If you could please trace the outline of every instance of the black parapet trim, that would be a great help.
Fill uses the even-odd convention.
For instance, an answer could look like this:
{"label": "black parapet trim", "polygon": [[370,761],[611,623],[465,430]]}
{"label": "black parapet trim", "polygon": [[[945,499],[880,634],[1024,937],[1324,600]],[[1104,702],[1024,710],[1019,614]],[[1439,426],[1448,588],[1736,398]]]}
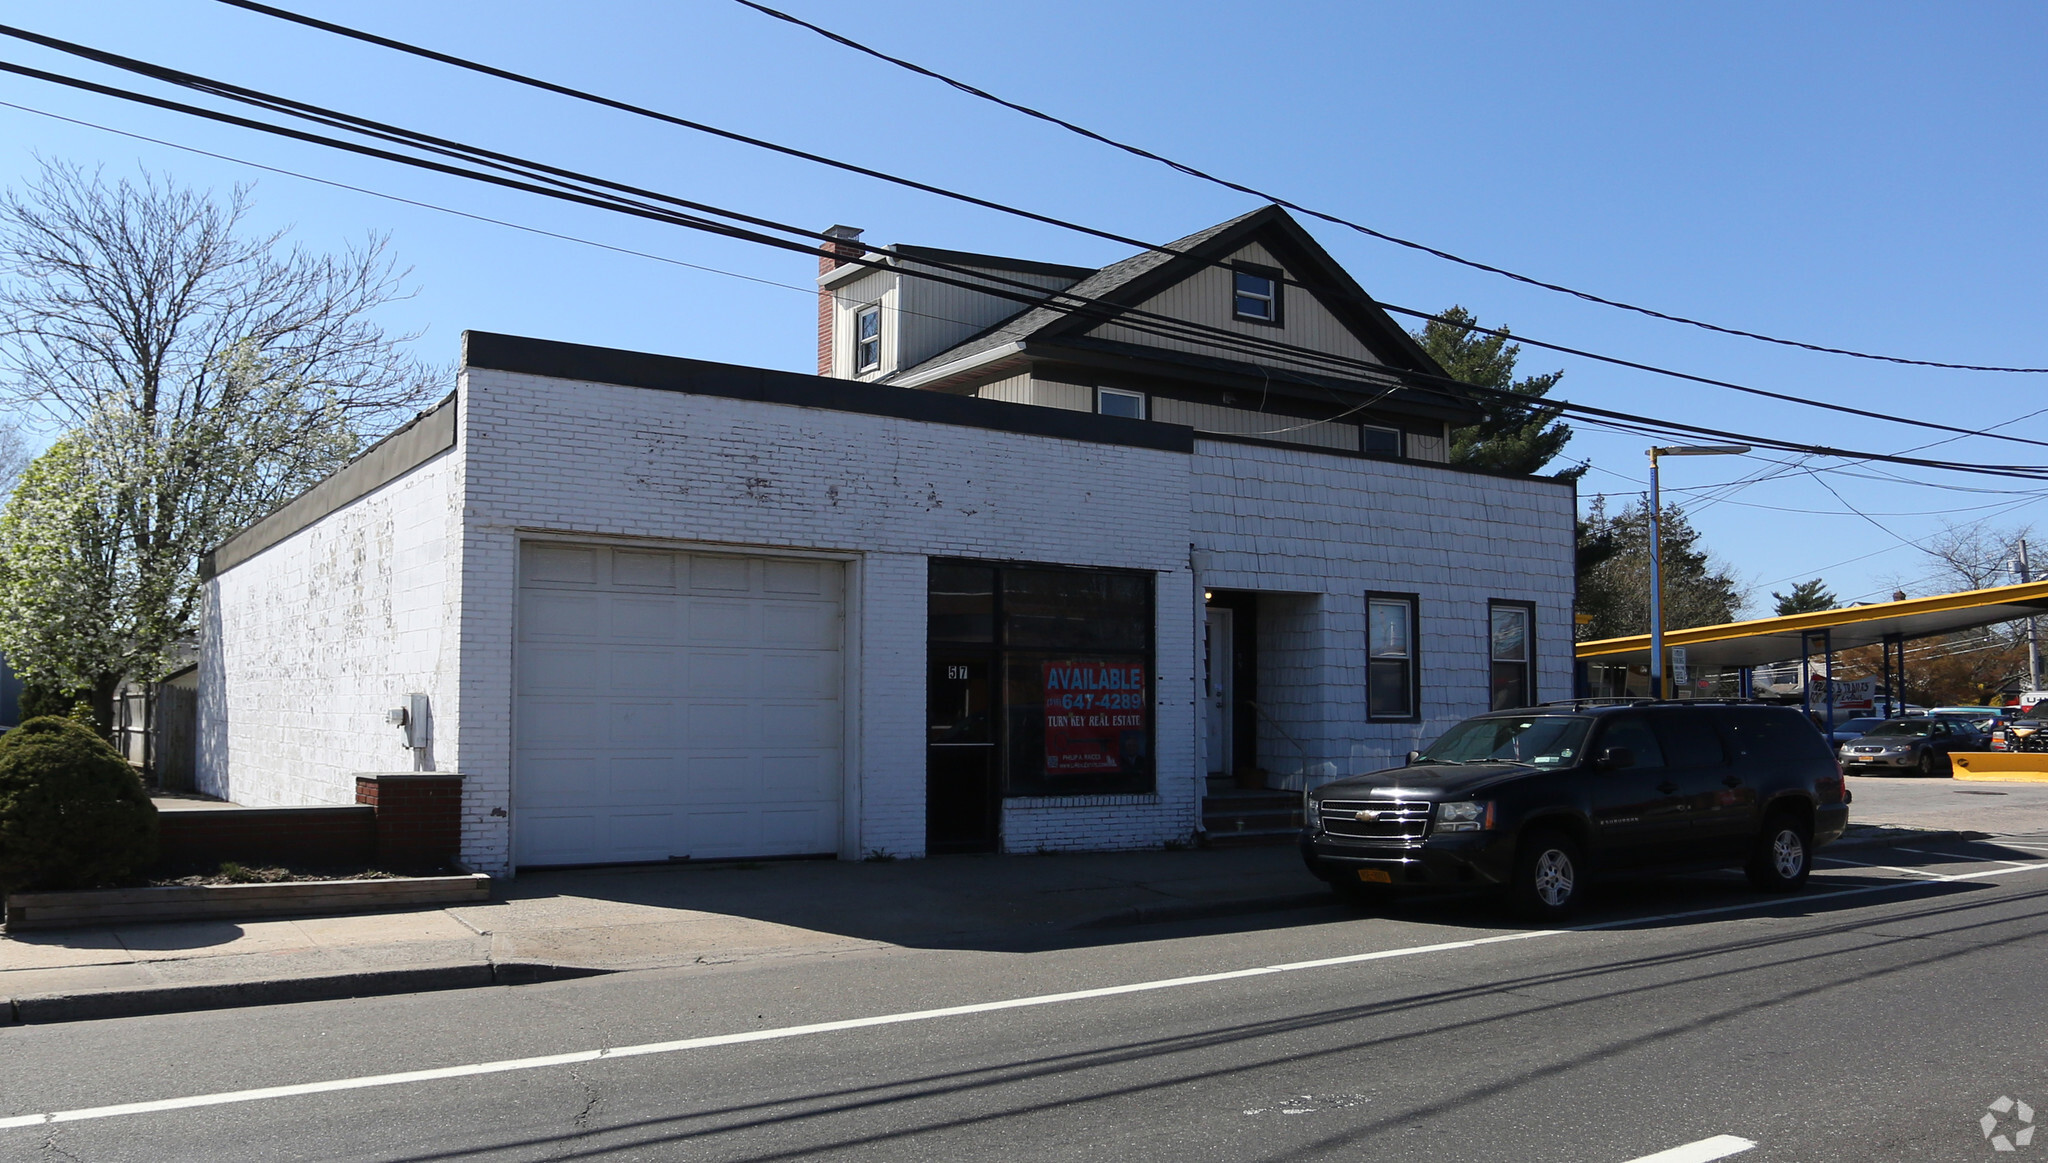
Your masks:
{"label": "black parapet trim", "polygon": [[414,419],[293,500],[248,527],[200,558],[200,577],[206,581],[259,554],[337,510],[381,488],[455,446],[457,439],[457,398],[453,392],[436,407]]}
{"label": "black parapet trim", "polygon": [[777,404],[1178,453],[1192,453],[1194,433],[1189,427],[788,372],[479,331],[465,332],[465,367]]}

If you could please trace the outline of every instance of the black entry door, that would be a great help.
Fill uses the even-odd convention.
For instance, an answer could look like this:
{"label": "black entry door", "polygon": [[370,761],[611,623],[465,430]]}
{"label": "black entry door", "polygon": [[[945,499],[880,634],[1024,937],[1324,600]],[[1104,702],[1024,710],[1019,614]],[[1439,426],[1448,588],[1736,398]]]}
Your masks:
{"label": "black entry door", "polygon": [[991,657],[985,653],[934,654],[928,678],[927,849],[934,854],[994,851],[997,841],[999,800],[998,796]]}

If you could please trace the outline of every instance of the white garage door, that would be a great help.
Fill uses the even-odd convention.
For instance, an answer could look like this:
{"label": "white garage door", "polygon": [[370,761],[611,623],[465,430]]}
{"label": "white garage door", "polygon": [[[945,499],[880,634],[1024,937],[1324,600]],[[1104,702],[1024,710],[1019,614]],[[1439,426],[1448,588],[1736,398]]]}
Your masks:
{"label": "white garage door", "polygon": [[842,566],[833,562],[528,542],[522,546],[518,629],[514,791],[516,863],[527,866],[812,854],[836,852],[841,814],[841,674]]}

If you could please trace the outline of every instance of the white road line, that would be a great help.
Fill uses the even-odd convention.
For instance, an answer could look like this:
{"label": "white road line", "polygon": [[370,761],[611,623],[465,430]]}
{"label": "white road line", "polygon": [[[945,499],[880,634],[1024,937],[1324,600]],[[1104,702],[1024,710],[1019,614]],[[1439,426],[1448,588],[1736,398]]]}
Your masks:
{"label": "white road line", "polygon": [[379,1075],[373,1075],[0,1118],[0,1130],[187,1109],[571,1065],[609,1059],[648,1056],[1058,1004],[1483,947],[1498,944],[1675,921],[1985,877],[2016,872],[2048,870],[2048,862],[2023,866],[1863,886],[1576,926],[1567,929],[1539,930],[1080,990],[794,1026]]}
{"label": "white road line", "polygon": [[1821,861],[1867,868],[1892,871],[1926,877],[1938,877],[1942,874],[1933,873],[1926,870],[1876,864],[1844,859],[1846,858],[1821,856],[1815,859]]}
{"label": "white road line", "polygon": [[1962,856],[1949,853],[1945,853],[1909,848],[1901,846],[1894,850],[1938,858],[1950,863],[1981,863],[1994,862],[1990,858]]}
{"label": "white road line", "polygon": [[1720,1135],[1627,1161],[1630,1163],[1708,1163],[1750,1150],[1756,1146],[1755,1142],[1730,1135]]}

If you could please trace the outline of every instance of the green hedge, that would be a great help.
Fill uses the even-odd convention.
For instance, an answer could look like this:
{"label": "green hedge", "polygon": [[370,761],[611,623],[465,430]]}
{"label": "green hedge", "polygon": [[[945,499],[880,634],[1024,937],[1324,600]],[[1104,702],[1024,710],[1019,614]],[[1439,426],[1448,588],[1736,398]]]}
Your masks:
{"label": "green hedge", "polygon": [[91,888],[118,883],[153,863],[158,853],[157,813],[132,766],[92,730],[66,717],[46,716],[31,719],[0,737],[0,894],[35,889]]}

